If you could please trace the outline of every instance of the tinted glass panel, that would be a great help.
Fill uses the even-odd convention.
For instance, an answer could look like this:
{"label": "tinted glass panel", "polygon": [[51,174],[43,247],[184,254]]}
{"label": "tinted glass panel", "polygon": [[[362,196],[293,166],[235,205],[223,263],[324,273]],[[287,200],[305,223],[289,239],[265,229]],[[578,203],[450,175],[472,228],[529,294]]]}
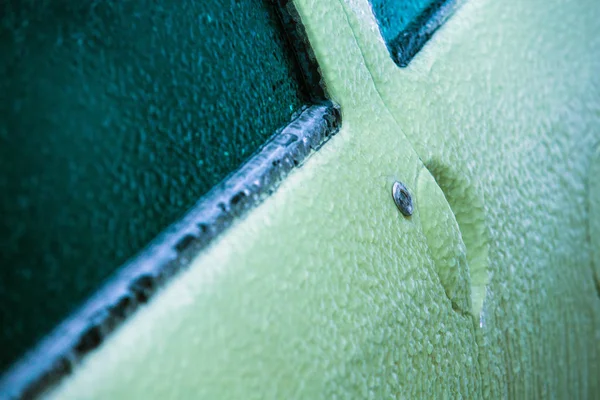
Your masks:
{"label": "tinted glass panel", "polygon": [[0,260],[1,370],[81,303],[100,283],[171,223],[177,220],[195,201],[254,152],[278,127],[283,126],[307,98],[275,12],[268,1],[258,0],[151,0],[126,1],[12,0],[0,2]]}
{"label": "tinted glass panel", "polygon": [[377,20],[383,37],[390,52],[392,59],[401,67],[406,67],[410,61],[435,32],[463,0],[369,0],[374,14]]}
{"label": "tinted glass panel", "polygon": [[382,35],[387,42],[393,41],[399,34],[405,30],[411,22],[415,21],[420,14],[436,0],[370,0],[373,11],[378,21]]}

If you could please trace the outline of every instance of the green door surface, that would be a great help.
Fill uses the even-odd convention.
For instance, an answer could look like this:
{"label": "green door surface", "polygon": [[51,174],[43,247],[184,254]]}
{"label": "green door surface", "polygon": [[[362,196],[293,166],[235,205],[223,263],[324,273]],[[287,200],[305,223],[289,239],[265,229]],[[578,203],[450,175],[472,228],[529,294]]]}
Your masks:
{"label": "green door surface", "polygon": [[[295,0],[295,4],[331,100],[340,105],[343,123],[337,135],[283,181],[276,191],[193,258],[189,267],[176,276],[47,394],[58,399],[205,398],[209,399],[322,398],[445,398],[596,398],[600,397],[600,301],[598,266],[600,173],[600,1],[533,0],[468,0],[444,23],[404,69],[390,55],[389,41],[368,0]],[[392,187],[397,180],[406,186],[414,206],[412,215],[404,216],[393,203]]]}

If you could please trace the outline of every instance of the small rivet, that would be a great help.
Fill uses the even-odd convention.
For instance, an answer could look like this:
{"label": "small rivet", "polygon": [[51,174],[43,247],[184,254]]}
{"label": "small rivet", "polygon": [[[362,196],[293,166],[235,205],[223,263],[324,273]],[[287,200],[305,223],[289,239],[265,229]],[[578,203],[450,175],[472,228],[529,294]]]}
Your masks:
{"label": "small rivet", "polygon": [[396,181],[393,185],[392,190],[392,196],[395,203],[397,207],[402,214],[407,217],[411,216],[413,211],[412,199],[410,194],[407,188],[400,182]]}

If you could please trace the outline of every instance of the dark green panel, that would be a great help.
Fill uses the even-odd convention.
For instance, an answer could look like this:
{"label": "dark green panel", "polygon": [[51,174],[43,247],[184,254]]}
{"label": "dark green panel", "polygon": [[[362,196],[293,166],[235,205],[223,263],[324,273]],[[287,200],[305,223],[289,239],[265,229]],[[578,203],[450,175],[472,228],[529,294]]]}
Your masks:
{"label": "dark green panel", "polygon": [[275,13],[263,0],[102,1],[38,0],[0,1],[0,319],[2,323],[0,369],[4,368],[83,301],[99,284],[236,167],[288,120],[307,98]]}

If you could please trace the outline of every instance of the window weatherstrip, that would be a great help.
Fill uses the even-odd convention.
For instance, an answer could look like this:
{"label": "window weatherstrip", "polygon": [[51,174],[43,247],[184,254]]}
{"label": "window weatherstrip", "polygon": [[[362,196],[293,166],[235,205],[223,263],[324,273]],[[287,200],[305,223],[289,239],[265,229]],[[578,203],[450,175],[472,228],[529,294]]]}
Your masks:
{"label": "window weatherstrip", "polygon": [[48,390],[73,371],[84,356],[101,345],[108,335],[118,327],[174,275],[188,266],[193,258],[238,218],[259,204],[268,195],[275,191],[285,176],[301,164],[339,130],[341,115],[339,107],[329,100],[317,104],[304,107],[292,117],[291,123],[279,130],[243,165],[199,200],[182,219],[168,228],[135,257],[127,263],[73,315],[62,323],[10,369],[0,380],[0,392],[11,398],[29,398],[38,396]]}

